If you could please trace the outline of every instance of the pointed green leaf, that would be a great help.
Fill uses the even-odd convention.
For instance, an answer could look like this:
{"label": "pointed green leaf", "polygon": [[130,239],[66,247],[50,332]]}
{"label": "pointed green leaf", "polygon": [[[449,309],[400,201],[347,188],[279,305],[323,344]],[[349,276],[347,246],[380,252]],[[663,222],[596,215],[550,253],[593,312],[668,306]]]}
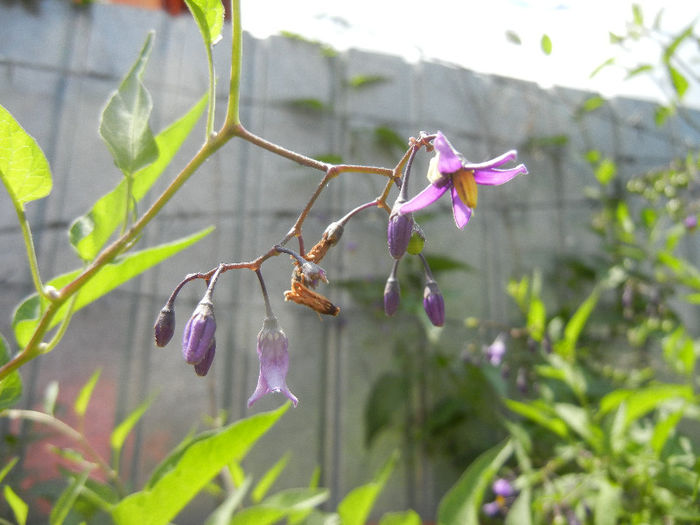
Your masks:
{"label": "pointed green leaf", "polygon": [[236,509],[242,502],[249,489],[252,482],[251,478],[246,478],[244,482],[232,492],[229,495],[206,520],[204,525],[230,525],[234,513]]}
{"label": "pointed green leaf", "polygon": [[[126,209],[129,200],[127,179],[122,179],[114,189],[100,198],[88,213],[77,218],[70,226],[69,237],[71,244],[83,260],[90,261],[94,259],[110,237],[123,221],[123,216],[120,211]],[[157,145],[158,157],[156,161],[134,173],[131,190],[131,198],[135,204],[142,199],[166,168],[194,127],[206,105],[206,95],[196,103],[187,113],[156,136],[155,140]]]}
{"label": "pointed green leaf", "polygon": [[595,501],[594,514],[594,525],[614,525],[618,523],[617,518],[621,510],[621,488],[606,479],[601,479],[598,484],[598,494]]}
{"label": "pointed green leaf", "polygon": [[534,402],[530,404],[510,399],[504,399],[504,402],[510,410],[532,421],[562,437],[567,437],[568,433],[567,426],[560,418],[556,417],[549,412],[545,406]]}
{"label": "pointed green leaf", "polygon": [[221,38],[221,34],[224,20],[224,10],[221,0],[185,0],[185,1],[197,24],[204,41],[206,47],[214,46]]}
{"label": "pointed green leaf", "polygon": [[0,177],[17,209],[22,209],[25,203],[47,196],[50,192],[52,187],[52,180],[48,162],[43,152],[33,137],[28,134],[13,117],[7,109],[0,105]]}
{"label": "pointed green leaf", "polygon": [[290,453],[287,452],[264,474],[251,493],[251,501],[254,503],[258,503],[264,498],[271,487],[285,468],[290,458]]}
{"label": "pointed green leaf", "polygon": [[77,397],[74,404],[74,410],[77,415],[81,417],[85,415],[92,393],[101,374],[101,368],[98,368],[82,388]]}
{"label": "pointed green leaf", "polygon": [[12,510],[18,525],[25,525],[28,514],[28,506],[13,490],[9,485],[4,485],[4,495],[8,504]]}
{"label": "pointed green leaf", "polygon": [[605,186],[611,182],[615,178],[617,170],[616,163],[612,159],[606,158],[601,161],[598,164],[595,168],[595,176],[601,185]]}
{"label": "pointed green leaf", "polygon": [[112,432],[110,436],[110,445],[113,451],[118,454],[121,450],[127,438],[131,431],[148,409],[153,401],[153,398],[149,398],[140,404],[131,412],[127,416]]}
{"label": "pointed green leaf", "polygon": [[[22,381],[19,372],[16,370],[0,381],[0,410],[13,406],[19,399],[22,393]],[[8,362],[11,357],[9,347],[4,337],[0,334],[0,366]]]}
{"label": "pointed green leaf", "polygon": [[8,462],[0,471],[0,483],[4,480],[7,475],[19,460],[19,457],[12,457]]}
{"label": "pointed green leaf", "polygon": [[626,403],[626,410],[624,422],[625,427],[670,400],[684,400],[692,402],[694,398],[691,386],[679,384],[657,384],[641,389],[619,389],[609,393],[600,400],[599,413],[603,415],[615,409],[622,403]]}
{"label": "pointed green leaf", "polygon": [[[81,309],[141,273],[190,246],[211,232],[214,228],[208,228],[197,233],[173,242],[135,252],[116,259],[113,263],[105,265],[91,280],[89,285],[82,288],[74,306],[74,311]],[[23,347],[28,343],[39,321],[41,314],[47,306],[45,299],[40,299],[37,294],[33,294],[22,302],[16,309],[13,319],[13,327],[16,339],[19,345]],[[76,270],[52,279],[48,284],[59,290],[80,275],[82,270]],[[57,313],[51,322],[50,327],[56,326],[69,312],[66,304]]]}
{"label": "pointed green leaf", "polygon": [[288,489],[275,494],[259,504],[248,507],[238,512],[231,521],[229,525],[271,525],[279,523],[282,519],[296,513],[310,511],[315,507],[327,500],[329,493],[327,489],[299,488],[297,489]]}
{"label": "pointed green leaf", "polygon": [[532,525],[531,504],[531,491],[529,487],[525,487],[520,493],[509,509],[504,522],[505,525]]}
{"label": "pointed green leaf", "polygon": [[564,339],[556,343],[554,348],[557,353],[563,357],[570,359],[574,357],[577,342],[582,330],[599,299],[600,293],[600,289],[596,286],[591,293],[581,305],[577,309],[566,324],[564,331]]}
{"label": "pointed green leaf", "polygon": [[679,99],[683,98],[689,86],[689,82],[685,76],[677,69],[670,65],[667,66],[669,76],[673,87],[678,96]]}
{"label": "pointed green leaf", "polygon": [[383,488],[393,470],[398,459],[398,453],[395,452],[379,470],[375,475],[373,480],[369,483],[355,488],[348,493],[338,505],[337,510],[343,525],[363,525],[365,524],[377,497]]}
{"label": "pointed green leaf", "polygon": [[490,449],[479,456],[467,469],[449,491],[445,495],[440,502],[438,508],[438,525],[479,525],[479,513],[485,491],[494,476],[511,455],[513,450],[510,440],[506,441]]}
{"label": "pointed green leaf", "polygon": [[61,525],[67,517],[87,480],[90,470],[86,470],[80,474],[75,476],[67,488],[63,492],[52,508],[49,520],[50,525]]}
{"label": "pointed green leaf", "polygon": [[156,160],[158,156],[158,148],[149,125],[149,120],[153,104],[149,93],[142,83],[143,72],[153,45],[154,32],[150,31],[137,59],[122,81],[118,89],[109,100],[102,114],[99,131],[114,159],[115,164],[126,176],[130,176],[138,170]]}
{"label": "pointed green leaf", "polygon": [[281,416],[290,407],[289,402],[275,411],[257,414],[234,423],[194,443],[186,449],[169,471],[165,472],[151,488],[130,495],[117,504],[112,511],[112,517],[117,525],[130,525],[136,523],[143,525],[166,525],[181,511],[220,470],[232,462],[240,460],[257,441]]}
{"label": "pointed green leaf", "polygon": [[667,441],[682,418],[685,410],[681,409],[670,414],[656,423],[652,436],[651,445],[657,457],[660,457],[664,447]]}

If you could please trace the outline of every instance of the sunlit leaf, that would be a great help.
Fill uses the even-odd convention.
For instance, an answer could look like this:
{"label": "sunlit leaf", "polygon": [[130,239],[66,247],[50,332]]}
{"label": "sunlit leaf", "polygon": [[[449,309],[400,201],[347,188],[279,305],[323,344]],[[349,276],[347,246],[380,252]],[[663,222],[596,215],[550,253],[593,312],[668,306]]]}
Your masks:
{"label": "sunlit leaf", "polygon": [[649,72],[653,70],[653,66],[649,64],[646,64],[635,67],[627,72],[626,79],[630,79],[643,73]]}
{"label": "sunlit leaf", "polygon": [[110,446],[115,453],[119,454],[128,436],[133,428],[143,416],[150,406],[153,401],[153,398],[148,398],[127,415],[121,423],[115,427],[110,436]]}
{"label": "sunlit leaf", "polygon": [[101,374],[101,368],[98,368],[86,383],[81,389],[74,403],[74,410],[77,415],[81,417],[85,415],[93,391]]}
{"label": "sunlit leaf", "polygon": [[49,521],[50,525],[61,525],[67,517],[87,480],[89,473],[89,469],[74,477],[68,487],[63,491],[51,510]]}
{"label": "sunlit leaf", "polygon": [[505,34],[507,41],[511,43],[516,45],[520,45],[522,44],[522,40],[521,39],[517,33],[511,30],[506,30]]}
{"label": "sunlit leaf", "polygon": [[206,96],[201,99],[183,116],[160,133],[155,138],[159,155],[156,161],[134,173],[129,197],[127,180],[123,178],[114,189],[97,200],[89,212],[77,218],[70,226],[69,237],[71,244],[83,260],[90,261],[94,259],[110,237],[123,221],[123,215],[118,211],[125,209],[130,198],[135,203],[141,201],[148,191],[161,175],[194,127],[206,105]]}
{"label": "sunlit leaf", "polygon": [[229,495],[205,521],[204,525],[230,525],[233,516],[235,511],[242,502],[250,487],[252,480],[248,478],[232,492]]}
{"label": "sunlit leaf", "polygon": [[685,76],[677,69],[669,64],[667,68],[669,76],[671,80],[672,85],[679,98],[683,98],[689,86],[689,82]]}
{"label": "sunlit leaf", "polygon": [[632,4],[633,20],[636,25],[641,26],[643,25],[643,14],[642,9],[640,5],[635,3],[636,4]]}
{"label": "sunlit leaf", "polygon": [[600,294],[600,289],[596,286],[591,293],[581,305],[577,309],[565,325],[564,334],[564,338],[553,346],[555,350],[560,356],[571,359],[574,355],[579,337],[589,317],[598,301]]}
{"label": "sunlit leaf", "polygon": [[19,457],[12,457],[7,463],[0,471],[0,483],[4,480],[7,475],[16,464],[19,460]]}
{"label": "sunlit leaf", "polygon": [[257,441],[281,416],[290,407],[288,403],[274,411],[257,414],[222,428],[202,439],[195,442],[180,455],[176,463],[149,488],[126,497],[117,504],[112,511],[112,517],[117,525],[131,525],[135,523],[142,525],[166,525],[197,495],[204,486],[226,466],[235,461],[239,461]]}
{"label": "sunlit leaf", "polygon": [[185,0],[185,1],[197,24],[206,46],[212,46],[222,39],[222,31],[224,19],[224,10],[222,0]]}
{"label": "sunlit leaf", "polygon": [[4,493],[5,499],[12,510],[18,525],[26,525],[29,507],[14,491],[9,485],[4,485]]}
{"label": "sunlit leaf", "polygon": [[600,184],[604,186],[608,184],[615,178],[617,171],[617,167],[615,162],[612,159],[606,158],[601,160],[595,168],[595,175]]}
{"label": "sunlit leaf", "polygon": [[143,72],[153,45],[154,32],[149,32],[138,58],[122,81],[118,89],[111,97],[102,114],[99,131],[113,157],[115,164],[125,175],[130,176],[138,170],[156,160],[158,156],[158,148],[149,125],[150,114],[153,106],[151,96],[142,83]]}
{"label": "sunlit leaf", "polygon": [[256,485],[251,494],[251,501],[254,503],[258,503],[264,498],[271,487],[278,478],[288,463],[290,457],[290,453],[286,453],[269,469],[264,474]]}
{"label": "sunlit leaf", "polygon": [[13,117],[7,109],[0,105],[0,178],[5,186],[17,210],[23,209],[25,203],[47,196],[50,192],[52,187],[52,180],[48,162],[43,152],[33,137],[28,134]]}
{"label": "sunlit leaf", "polygon": [[271,525],[279,523],[284,518],[293,514],[310,510],[327,500],[329,493],[327,489],[300,488],[283,490],[271,496],[261,503],[246,508],[235,514],[230,522],[230,525]]}
{"label": "sunlit leaf", "polygon": [[353,489],[342,499],[338,505],[337,510],[343,525],[364,525],[378,496],[395,467],[398,457],[398,453],[394,452],[378,471],[371,482]]}
{"label": "sunlit leaf", "polygon": [[602,63],[598,66],[590,73],[589,78],[592,78],[602,71],[604,69],[614,64],[615,64],[615,58],[609,58]]}
{"label": "sunlit leaf", "polygon": [[508,440],[483,453],[475,460],[471,464],[449,491],[444,495],[439,504],[437,521],[438,525],[480,525],[479,514],[485,491],[491,481],[501,467],[511,455],[513,450],[512,443]]}
{"label": "sunlit leaf", "polygon": [[530,404],[510,399],[505,399],[504,402],[510,410],[553,432],[561,437],[568,437],[567,425],[559,418],[548,413],[544,410],[542,404]]}
{"label": "sunlit leaf", "polygon": [[598,483],[598,494],[595,500],[593,512],[595,525],[615,525],[618,521],[618,516],[621,510],[621,488],[617,485],[606,479],[601,479]]}
{"label": "sunlit leaf", "polygon": [[408,510],[401,512],[393,512],[384,514],[379,521],[379,525],[420,525],[423,523],[419,514],[412,510]]}
{"label": "sunlit leaf", "polygon": [[[118,258],[112,263],[106,265],[93,276],[89,285],[82,288],[74,305],[74,311],[81,309],[134,277],[193,244],[211,232],[214,228],[208,228],[197,233],[173,242],[131,253],[123,257]],[[45,299],[33,294],[23,301],[16,309],[13,318],[13,328],[18,344],[23,347],[28,343],[39,321],[41,314],[48,305]],[[83,270],[76,270],[52,279],[48,284],[58,289],[73,281]],[[68,314],[68,308],[65,304],[57,313],[50,324],[50,327],[56,326]]]}
{"label": "sunlit leaf", "polygon": [[615,409],[622,403],[626,403],[626,411],[624,423],[625,427],[667,402],[673,400],[679,400],[694,401],[692,389],[689,385],[657,384],[641,389],[618,389],[607,394],[600,400],[599,411],[601,416]]}
{"label": "sunlit leaf", "polygon": [[504,522],[505,525],[532,525],[531,504],[531,491],[529,487],[525,487],[519,494],[509,509]]}
{"label": "sunlit leaf", "polygon": [[541,38],[541,40],[540,45],[542,50],[545,55],[550,55],[552,52],[552,43],[551,39],[547,34],[543,34]]}
{"label": "sunlit leaf", "polygon": [[357,89],[359,88],[363,88],[387,82],[391,79],[389,77],[382,75],[356,75],[347,80],[347,84],[349,87]]}

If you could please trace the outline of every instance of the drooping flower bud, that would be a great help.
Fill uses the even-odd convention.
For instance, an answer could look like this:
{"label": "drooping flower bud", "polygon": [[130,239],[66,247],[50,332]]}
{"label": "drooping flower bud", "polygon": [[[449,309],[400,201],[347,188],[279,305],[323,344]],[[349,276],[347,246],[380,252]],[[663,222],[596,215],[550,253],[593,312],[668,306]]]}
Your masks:
{"label": "drooping flower bud", "polygon": [[444,300],[437,284],[434,280],[430,280],[425,284],[423,303],[425,312],[434,326],[443,326],[445,319]]}
{"label": "drooping flower bud", "polygon": [[499,334],[493,342],[484,350],[486,357],[490,364],[496,366],[500,365],[506,352],[506,347],[503,335]]}
{"label": "drooping flower bud", "polygon": [[498,496],[504,497],[504,498],[512,496],[515,492],[513,487],[511,483],[507,480],[503,478],[497,478],[492,485],[492,489],[495,495]]}
{"label": "drooping flower bud", "polygon": [[330,246],[334,246],[340,239],[344,231],[344,225],[340,222],[334,222],[329,224],[324,233],[324,237],[325,236]]}
{"label": "drooping flower bud", "polygon": [[409,243],[413,229],[414,222],[412,213],[407,213],[403,214],[399,213],[400,207],[405,203],[405,199],[399,197],[394,204],[388,221],[387,236],[389,251],[391,256],[395,259],[400,259],[405,253]]}
{"label": "drooping flower bud", "polygon": [[167,345],[172,338],[175,328],[175,317],[174,308],[167,303],[160,311],[154,327],[155,342],[158,347],[163,347]]}
{"label": "drooping flower bud", "polygon": [[305,261],[301,267],[301,271],[304,277],[306,283],[311,289],[316,288],[320,281],[321,282],[328,283],[328,281],[325,270],[318,265],[310,261]]}
{"label": "drooping flower bud", "polygon": [[249,399],[247,404],[250,408],[254,403],[268,393],[281,392],[297,406],[298,400],[289,389],[286,383],[286,375],[289,367],[288,340],[286,335],[280,327],[276,317],[272,316],[266,318],[257,338],[257,352],[260,363],[260,371],[256,389]]}
{"label": "drooping flower bud", "polygon": [[422,252],[426,241],[425,235],[422,229],[418,223],[414,222],[410,239],[407,248],[407,252],[412,255],[417,255]]}
{"label": "drooping flower bud", "polygon": [[183,334],[183,357],[188,364],[196,364],[203,360],[213,341],[216,328],[216,324],[213,309],[213,305],[206,295],[199,303],[186,325]]}
{"label": "drooping flower bud", "polygon": [[392,316],[397,311],[400,300],[400,288],[399,283],[395,276],[392,273],[387,280],[385,286],[383,299],[384,303],[384,310],[387,316]]}
{"label": "drooping flower bud", "polygon": [[198,363],[194,364],[195,373],[199,376],[203,377],[206,376],[211,366],[215,356],[216,344],[215,338],[213,338],[209,347],[203,359]]}

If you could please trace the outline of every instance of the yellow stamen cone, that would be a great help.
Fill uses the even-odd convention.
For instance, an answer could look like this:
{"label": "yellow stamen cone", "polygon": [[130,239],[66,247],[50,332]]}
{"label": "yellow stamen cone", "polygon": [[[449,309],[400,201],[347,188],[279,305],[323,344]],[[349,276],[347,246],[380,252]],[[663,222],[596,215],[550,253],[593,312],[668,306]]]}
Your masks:
{"label": "yellow stamen cone", "polygon": [[477,184],[475,180],[473,171],[462,169],[452,175],[453,184],[461,200],[471,209],[475,209],[477,205],[478,193]]}

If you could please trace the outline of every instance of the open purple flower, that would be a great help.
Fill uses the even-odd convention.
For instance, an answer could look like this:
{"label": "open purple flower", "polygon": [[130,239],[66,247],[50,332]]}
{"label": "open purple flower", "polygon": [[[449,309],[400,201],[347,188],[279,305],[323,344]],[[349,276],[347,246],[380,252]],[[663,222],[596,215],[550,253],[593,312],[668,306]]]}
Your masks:
{"label": "open purple flower", "polygon": [[260,363],[260,371],[256,389],[247,402],[249,407],[266,394],[274,392],[282,392],[295,406],[299,403],[297,397],[292,394],[286,383],[286,375],[289,367],[288,340],[286,334],[279,326],[276,316],[267,316],[264,321],[263,327],[257,336],[257,351]]}
{"label": "open purple flower", "polygon": [[514,150],[509,151],[498,157],[482,163],[469,163],[464,156],[455,150],[442,133],[438,131],[433,143],[437,155],[431,160],[428,172],[429,185],[421,192],[400,207],[400,213],[405,214],[418,211],[428,206],[436,201],[449,190],[451,195],[454,220],[458,228],[463,228],[467,223],[477,205],[477,184],[484,185],[501,185],[518,175],[527,173],[526,167],[522,164],[510,169],[497,169],[502,165],[514,160],[518,153]]}

